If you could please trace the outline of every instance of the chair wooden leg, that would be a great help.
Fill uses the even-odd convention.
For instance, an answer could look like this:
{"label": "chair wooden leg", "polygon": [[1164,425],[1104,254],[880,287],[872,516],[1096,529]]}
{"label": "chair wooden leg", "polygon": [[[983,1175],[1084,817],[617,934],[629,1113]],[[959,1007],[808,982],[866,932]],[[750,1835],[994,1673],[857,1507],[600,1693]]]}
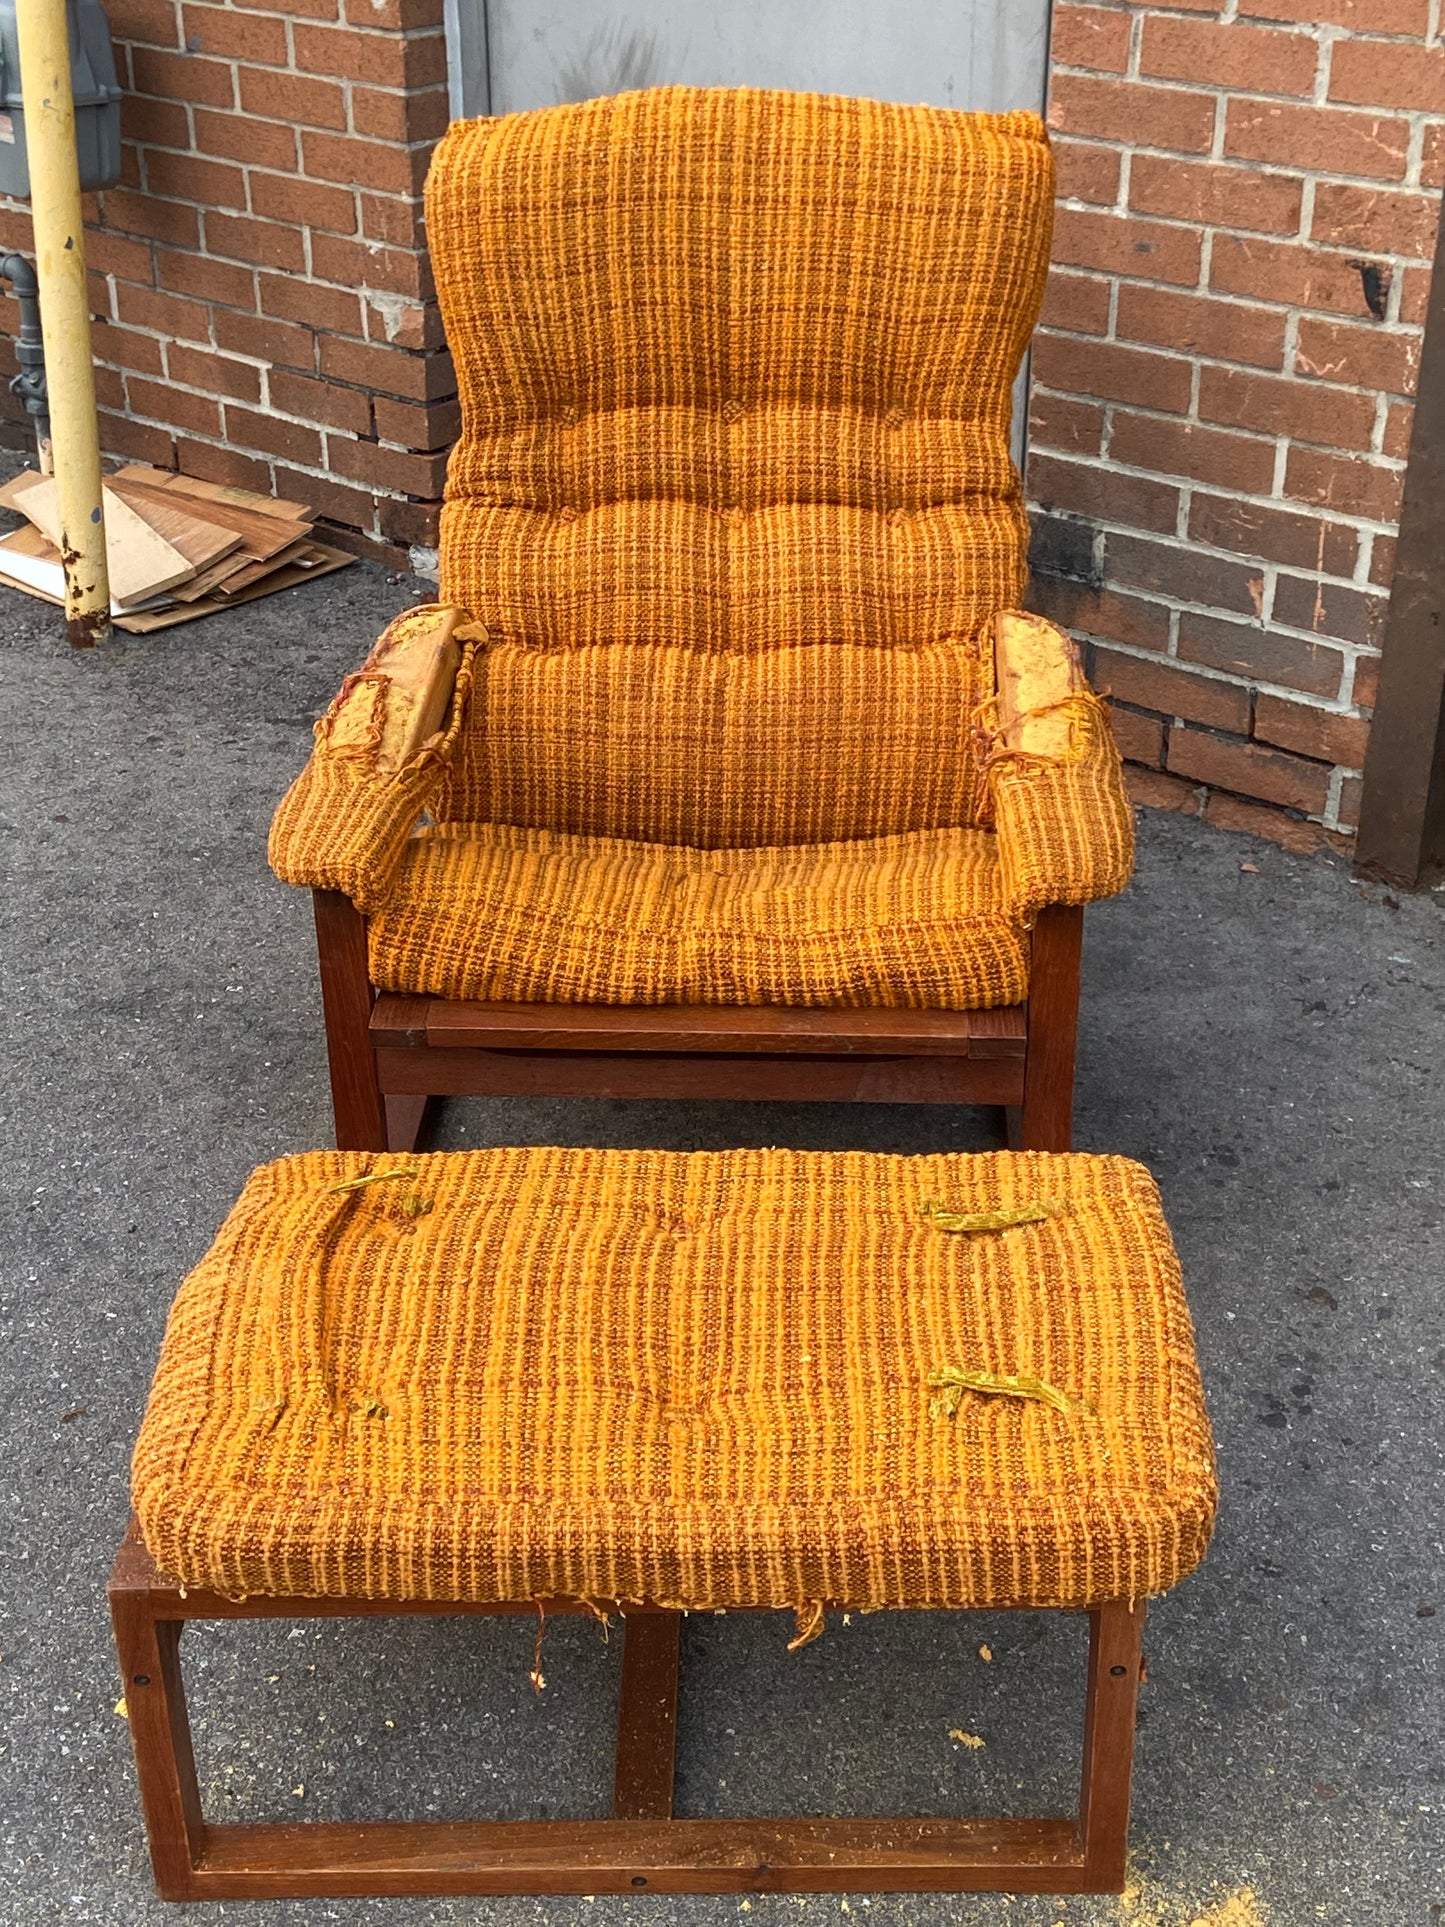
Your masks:
{"label": "chair wooden leg", "polygon": [[613,1817],[620,1820],[668,1820],[672,1817],[677,1720],[680,1614],[673,1612],[631,1612],[626,1615],[621,1689],[619,1703]]}
{"label": "chair wooden leg", "polygon": [[1083,916],[1082,908],[1058,905],[1039,912],[1032,934],[1027,1013],[1027,1037],[1022,1115],[1016,1148],[1057,1152],[1071,1150],[1073,1099]]}
{"label": "chair wooden leg", "polygon": [[1141,1667],[1141,1645],[1146,1606],[1142,1599],[1132,1604],[1118,1600],[1091,1612],[1083,1768],[1079,1826],[1089,1891],[1122,1891],[1125,1874],[1137,1692]]}
{"label": "chair wooden leg", "polygon": [[343,893],[317,890],[313,894],[323,1006],[331,1080],[337,1148],[345,1150],[386,1151],[389,1147],[386,1112],[378,1082],[375,1054],[369,1030],[373,993],[369,978],[365,919]]}

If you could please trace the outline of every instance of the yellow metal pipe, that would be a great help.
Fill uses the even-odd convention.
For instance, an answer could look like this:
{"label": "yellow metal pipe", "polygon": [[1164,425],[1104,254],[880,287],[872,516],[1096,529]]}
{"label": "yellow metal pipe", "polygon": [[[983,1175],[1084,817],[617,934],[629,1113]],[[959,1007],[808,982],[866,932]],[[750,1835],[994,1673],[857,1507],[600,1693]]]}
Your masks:
{"label": "yellow metal pipe", "polygon": [[68,639],[78,647],[109,639],[111,631],[110,602],[75,122],[66,0],[17,0],[17,29],[56,486],[61,525]]}

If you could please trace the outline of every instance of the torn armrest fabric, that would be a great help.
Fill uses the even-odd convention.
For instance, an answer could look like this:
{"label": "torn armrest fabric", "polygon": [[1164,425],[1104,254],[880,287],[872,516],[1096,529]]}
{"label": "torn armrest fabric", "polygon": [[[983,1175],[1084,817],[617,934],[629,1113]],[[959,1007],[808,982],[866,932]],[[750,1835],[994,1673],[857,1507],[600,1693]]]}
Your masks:
{"label": "torn armrest fabric", "polygon": [[999,620],[999,729],[986,765],[1003,887],[1012,914],[1027,924],[1048,905],[1080,905],[1116,894],[1130,879],[1134,853],[1134,821],[1107,712],[1085,681],[1071,639],[1038,618],[1009,613]]}
{"label": "torn armrest fabric", "polygon": [[[378,910],[390,894],[410,832],[445,773],[462,730],[472,684],[474,657],[486,633],[462,612],[429,605],[407,612],[388,627],[361,671],[349,678],[316,727],[314,752],[275,812],[267,850],[271,867],[281,880],[301,886],[342,891],[364,915]],[[421,648],[436,658],[431,691],[405,672],[403,658]],[[436,707],[435,688],[454,660],[457,667],[439,713],[440,727],[417,739]]]}

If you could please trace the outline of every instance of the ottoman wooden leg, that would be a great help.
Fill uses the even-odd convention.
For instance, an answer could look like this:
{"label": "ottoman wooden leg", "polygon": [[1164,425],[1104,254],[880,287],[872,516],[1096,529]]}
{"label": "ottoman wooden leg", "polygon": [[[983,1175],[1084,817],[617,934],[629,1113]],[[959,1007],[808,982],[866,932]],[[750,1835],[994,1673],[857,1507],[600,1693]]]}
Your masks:
{"label": "ottoman wooden leg", "polygon": [[[181,1900],[323,1896],[692,1892],[990,1891],[1060,1893],[1118,1891],[1123,1883],[1142,1608],[1117,1601],[1092,1612],[1082,1794],[1078,1817],[927,1819],[752,1818],[682,1819],[672,1817],[679,1615],[656,1608],[627,1612],[613,1817],[586,1821],[207,1824],[202,1813],[180,1672],[179,1641],[186,1620],[534,1613],[533,1605],[258,1597],[242,1600],[181,1588],[156,1568],[133,1528],[117,1557],[110,1597],[156,1883],[163,1898]],[[547,1602],[547,1611],[585,1611],[576,1600]]]}

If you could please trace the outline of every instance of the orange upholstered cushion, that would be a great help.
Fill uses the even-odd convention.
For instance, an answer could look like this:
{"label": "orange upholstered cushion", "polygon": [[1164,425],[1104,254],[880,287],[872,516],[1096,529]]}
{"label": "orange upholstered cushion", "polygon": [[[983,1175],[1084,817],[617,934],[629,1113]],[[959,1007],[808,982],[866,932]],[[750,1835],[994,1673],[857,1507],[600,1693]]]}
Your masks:
{"label": "orange upholstered cushion", "polygon": [[705,846],[826,840],[977,822],[980,792],[961,729],[969,707],[992,689],[989,622],[1022,591],[1026,526],[1008,446],[1010,388],[1036,315],[1049,248],[1052,172],[1043,126],[1033,115],[982,116],[799,94],[668,88],[454,126],[437,152],[428,186],[428,236],[462,400],[463,430],[450,467],[441,541],[441,592],[484,621],[495,642],[469,745],[437,806],[443,815]]}
{"label": "orange upholstered cushion", "polygon": [[406,846],[394,886],[370,925],[370,976],[381,989],[463,998],[619,1004],[693,1003],[977,1008],[1016,1003],[1026,994],[1028,937],[1004,904],[994,839],[982,830],[948,830],[833,845],[709,852],[493,825],[446,824],[417,834]]}
{"label": "orange upholstered cushion", "polygon": [[[134,1462],[134,1499],[148,1549],[181,1582],[227,1592],[492,1601],[580,1595],[695,1606],[1084,1606],[1162,1591],[1194,1567],[1207,1544],[1217,1500],[1211,1443],[1178,1264],[1149,1174],[1123,1158],[1039,1154],[907,1157],[766,1150],[698,1154],[506,1149],[415,1157],[312,1152],[261,1168],[175,1302]],[[929,1378],[944,1368],[1043,1380],[1064,1404],[963,1390],[952,1414],[931,1410]],[[931,1197],[968,1212],[1049,1200],[1056,1215],[1003,1232],[953,1236],[919,1211]]]}

